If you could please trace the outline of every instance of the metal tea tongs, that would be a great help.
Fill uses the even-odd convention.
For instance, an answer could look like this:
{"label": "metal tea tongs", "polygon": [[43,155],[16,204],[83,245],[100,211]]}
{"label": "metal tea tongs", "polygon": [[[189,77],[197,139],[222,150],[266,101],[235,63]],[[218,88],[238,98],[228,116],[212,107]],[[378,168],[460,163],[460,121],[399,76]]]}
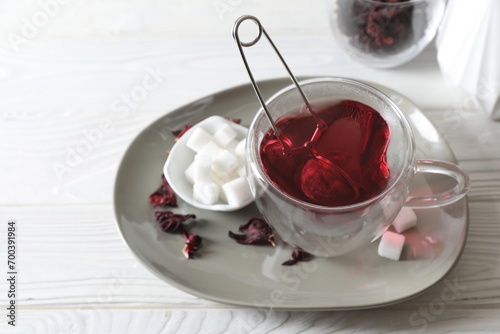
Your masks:
{"label": "metal tea tongs", "polygon": [[[307,109],[313,116],[317,123],[317,127],[310,141],[304,144],[304,146],[308,146],[313,143],[317,142],[322,132],[326,129],[326,125],[324,121],[318,117],[307,98],[297,80],[277,48],[260,22],[256,17],[249,15],[243,15],[236,20],[233,27],[233,37],[237,43],[238,48],[251,81],[251,83],[259,101],[269,121],[276,136],[283,148],[284,152],[287,148],[282,141],[280,131],[273,120],[249,66],[244,53],[243,47],[250,47],[256,44],[264,34],[266,38],[271,45],[287,71],[290,78],[293,82],[300,94],[305,104]],[[258,34],[256,38],[249,42],[242,42],[239,36],[239,28],[242,23],[248,20],[252,21],[258,26]]]}

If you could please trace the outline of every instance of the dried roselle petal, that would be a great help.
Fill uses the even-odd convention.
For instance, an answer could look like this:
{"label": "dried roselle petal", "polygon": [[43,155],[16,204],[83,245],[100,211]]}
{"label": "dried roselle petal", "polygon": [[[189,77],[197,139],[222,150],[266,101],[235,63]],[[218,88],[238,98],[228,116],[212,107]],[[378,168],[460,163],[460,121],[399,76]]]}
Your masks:
{"label": "dried roselle petal", "polygon": [[202,245],[202,238],[198,235],[196,233],[192,233],[184,232],[183,234],[186,241],[186,243],[182,251],[182,252],[187,259],[193,258],[194,254],[201,249]]}
{"label": "dried roselle petal", "polygon": [[177,199],[175,194],[173,190],[168,183],[164,175],[162,175],[162,185],[154,192],[149,196],[149,200],[150,204],[154,207],[162,206],[166,206],[177,207]]}
{"label": "dried roselle petal", "polygon": [[178,130],[171,131],[174,136],[176,136],[175,141],[178,141],[182,136],[183,135],[191,128],[192,128],[192,125],[188,124],[187,123],[184,127]]}
{"label": "dried roselle petal", "polygon": [[192,218],[196,218],[195,214],[185,214],[187,215],[176,214],[171,211],[156,211],[155,214],[156,220],[160,227],[163,231],[169,233],[180,232],[184,233],[184,228],[182,224],[185,221]]}
{"label": "dried roselle petal", "polygon": [[294,265],[299,262],[305,262],[309,261],[315,257],[309,253],[306,252],[300,248],[295,248],[293,252],[292,253],[292,258],[282,263],[282,265],[286,266],[290,266]]}
{"label": "dried roselle petal", "polygon": [[224,118],[236,124],[240,124],[241,123],[241,119],[234,118],[226,116]]}
{"label": "dried roselle petal", "polygon": [[163,186],[160,186],[156,191],[149,196],[149,200],[150,204],[154,207],[162,206],[165,201],[165,198],[163,192]]}
{"label": "dried roselle petal", "polygon": [[252,218],[245,224],[240,226],[238,231],[243,234],[236,234],[230,231],[229,230],[228,236],[238,243],[247,245],[251,244],[256,245],[268,245],[275,246],[274,235],[274,231],[266,221],[260,218]]}
{"label": "dried roselle petal", "polygon": [[164,175],[162,175],[162,185],[164,193],[165,201],[163,205],[164,206],[170,206],[177,207],[177,201],[176,196],[173,190],[166,179]]}

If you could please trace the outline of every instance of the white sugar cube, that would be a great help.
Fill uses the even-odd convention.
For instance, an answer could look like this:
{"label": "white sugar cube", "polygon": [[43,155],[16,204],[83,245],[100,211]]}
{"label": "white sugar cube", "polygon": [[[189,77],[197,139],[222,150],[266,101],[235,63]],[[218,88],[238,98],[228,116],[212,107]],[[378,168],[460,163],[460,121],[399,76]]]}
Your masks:
{"label": "white sugar cube", "polygon": [[233,174],[228,173],[223,171],[221,172],[217,172],[212,170],[211,174],[211,180],[216,183],[220,186],[222,187],[222,185],[236,178],[237,176]]}
{"label": "white sugar cube", "polygon": [[401,233],[415,226],[416,226],[417,221],[417,217],[415,213],[412,209],[404,207],[403,207],[396,217],[392,223],[393,226],[395,230],[399,233]]}
{"label": "white sugar cube", "polygon": [[215,183],[211,182],[206,183],[204,182],[196,182],[193,186],[193,198],[197,201],[203,204],[207,205],[211,205],[217,202],[219,198],[220,190],[219,186]]}
{"label": "white sugar cube", "polygon": [[246,139],[244,139],[239,142],[238,143],[235,149],[235,153],[236,153],[238,157],[244,158],[246,153],[245,154],[246,148]]}
{"label": "white sugar cube", "polygon": [[188,167],[185,171],[185,175],[186,179],[190,184],[194,184],[194,173],[195,165],[194,160]]}
{"label": "white sugar cube", "polygon": [[214,133],[213,137],[216,143],[221,146],[224,147],[230,143],[231,141],[237,137],[237,132],[228,124],[224,124]]}
{"label": "white sugar cube", "polygon": [[193,131],[189,138],[186,142],[186,146],[196,152],[198,152],[209,142],[213,140],[213,138],[211,134],[199,127],[198,127],[193,130]]}
{"label": "white sugar cube", "polygon": [[193,164],[193,183],[200,182],[211,182],[211,176],[210,178],[211,170],[212,160],[210,156],[203,155],[198,153],[195,157]]}
{"label": "white sugar cube", "polygon": [[238,142],[237,140],[232,140],[232,141],[228,143],[225,147],[227,150],[234,154],[236,154],[236,149]]}
{"label": "white sugar cube", "polygon": [[214,141],[209,141],[205,143],[205,144],[200,150],[198,153],[199,154],[207,156],[214,157],[223,151],[223,149],[218,146]]}
{"label": "white sugar cube", "polygon": [[236,172],[239,177],[246,177],[246,168],[244,164],[243,164],[239,166]]}
{"label": "white sugar cube", "polygon": [[222,185],[220,185],[220,189],[221,189],[219,194],[219,198],[220,198],[222,202],[227,203],[228,203],[226,196],[223,190]]}
{"label": "white sugar cube", "polygon": [[405,237],[403,235],[390,231],[386,231],[382,236],[378,248],[378,254],[382,257],[387,258],[393,260],[399,260],[400,258],[405,241]]}
{"label": "white sugar cube", "polygon": [[235,206],[239,206],[251,200],[252,196],[247,179],[242,177],[239,177],[229,182],[224,184],[222,187],[223,192],[228,204]]}
{"label": "white sugar cube", "polygon": [[223,151],[216,155],[212,160],[212,169],[216,172],[220,172],[231,173],[235,170],[236,170],[239,165],[239,162],[236,156],[235,156],[227,150],[223,150]]}

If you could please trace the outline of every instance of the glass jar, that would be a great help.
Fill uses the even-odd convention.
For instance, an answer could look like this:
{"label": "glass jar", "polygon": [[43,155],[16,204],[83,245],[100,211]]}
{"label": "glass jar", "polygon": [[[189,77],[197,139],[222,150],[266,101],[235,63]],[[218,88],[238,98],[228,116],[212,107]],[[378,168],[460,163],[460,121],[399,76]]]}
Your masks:
{"label": "glass jar", "polygon": [[382,68],[396,67],[411,60],[423,51],[423,50],[434,38],[442,18],[446,4],[446,0],[328,0],[329,17],[334,36],[349,58],[368,66]]}

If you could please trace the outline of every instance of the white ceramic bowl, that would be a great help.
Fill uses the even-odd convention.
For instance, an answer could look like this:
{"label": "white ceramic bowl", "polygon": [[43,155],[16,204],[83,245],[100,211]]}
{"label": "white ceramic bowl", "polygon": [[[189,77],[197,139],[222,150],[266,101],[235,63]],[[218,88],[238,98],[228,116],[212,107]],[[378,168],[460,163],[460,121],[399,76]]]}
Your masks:
{"label": "white ceramic bowl", "polygon": [[211,116],[196,124],[183,135],[174,145],[171,150],[165,163],[163,171],[166,178],[171,187],[174,191],[176,195],[189,204],[198,208],[213,211],[235,211],[253,202],[253,198],[239,206],[230,205],[220,200],[216,203],[212,205],[207,205],[196,201],[193,197],[193,186],[187,180],[185,176],[185,172],[194,159],[196,153],[187,147],[186,144],[194,130],[199,127],[212,134],[216,132],[222,125],[227,124],[231,126],[238,134],[237,139],[238,141],[246,138],[248,129],[225,118],[220,116]]}

